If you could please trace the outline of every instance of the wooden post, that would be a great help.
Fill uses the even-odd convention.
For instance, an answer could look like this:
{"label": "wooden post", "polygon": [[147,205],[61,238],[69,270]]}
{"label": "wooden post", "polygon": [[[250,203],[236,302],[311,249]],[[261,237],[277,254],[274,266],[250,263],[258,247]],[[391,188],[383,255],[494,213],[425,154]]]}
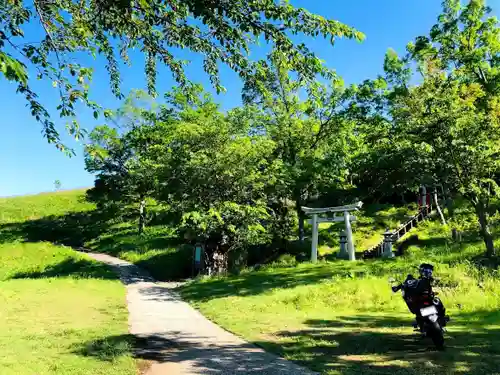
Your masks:
{"label": "wooden post", "polygon": [[461,242],[462,240],[462,233],[455,228],[453,228],[452,231],[452,239],[457,242]]}
{"label": "wooden post", "polygon": [[143,195],[140,199],[139,214],[139,226],[138,230],[139,234],[143,234],[145,228],[146,222],[146,201]]}
{"label": "wooden post", "polygon": [[352,230],[349,211],[344,211],[344,217],[345,227],[347,238],[347,245],[349,260],[354,262],[355,258],[355,250],[353,240]]}
{"label": "wooden post", "polygon": [[317,261],[317,256],[318,236],[318,219],[317,221],[318,216],[317,214],[313,214],[312,221],[312,237],[311,258],[311,262],[316,263]]}

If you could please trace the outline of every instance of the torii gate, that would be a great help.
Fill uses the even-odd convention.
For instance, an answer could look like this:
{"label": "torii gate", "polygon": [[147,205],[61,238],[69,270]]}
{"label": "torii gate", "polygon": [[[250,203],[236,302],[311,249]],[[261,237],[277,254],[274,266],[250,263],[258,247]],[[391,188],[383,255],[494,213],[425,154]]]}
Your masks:
{"label": "torii gate", "polygon": [[[321,222],[339,222],[344,221],[345,225],[345,229],[347,236],[347,248],[349,259],[351,261],[355,260],[355,251],[351,225],[351,221],[356,221],[355,217],[350,215],[350,211],[357,211],[362,207],[363,203],[360,201],[354,204],[342,206],[325,208],[314,208],[302,207],[302,209],[306,215],[312,215],[312,221],[311,219],[313,233],[312,234],[311,262],[317,262],[318,229],[318,224]],[[329,212],[334,212],[334,218],[318,218],[318,214],[326,213]],[[336,216],[335,213],[343,213],[343,216]]]}

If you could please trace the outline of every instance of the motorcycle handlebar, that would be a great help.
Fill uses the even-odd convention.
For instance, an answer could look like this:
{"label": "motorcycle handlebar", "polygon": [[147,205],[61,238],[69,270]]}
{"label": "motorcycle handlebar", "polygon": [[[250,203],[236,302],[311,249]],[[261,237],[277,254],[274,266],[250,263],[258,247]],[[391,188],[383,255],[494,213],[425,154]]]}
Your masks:
{"label": "motorcycle handlebar", "polygon": [[401,288],[402,287],[401,284],[400,285],[394,286],[391,287],[392,291],[395,292],[399,291]]}

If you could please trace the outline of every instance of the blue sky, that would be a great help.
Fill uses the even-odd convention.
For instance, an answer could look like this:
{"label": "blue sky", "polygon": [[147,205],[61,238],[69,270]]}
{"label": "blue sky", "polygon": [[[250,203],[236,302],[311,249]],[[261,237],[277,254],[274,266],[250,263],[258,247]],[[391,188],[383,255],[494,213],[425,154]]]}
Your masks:
{"label": "blue sky", "polygon": [[[307,39],[307,43],[330,67],[335,68],[348,84],[374,77],[381,72],[384,54],[389,47],[402,53],[407,43],[419,35],[427,34],[439,14],[441,0],[404,1],[400,0],[385,0],[381,1],[365,0],[336,1],[330,0],[291,0],[292,4],[302,7],[326,17],[338,20],[356,28],[366,34],[366,40],[361,43],[344,40],[338,41],[334,47],[322,40]],[[65,137],[70,145],[74,147],[77,155],[70,159],[47,143],[41,136],[39,124],[31,117],[23,99],[15,93],[15,87],[0,77],[0,106],[2,135],[0,139],[0,196],[21,195],[53,190],[55,180],[60,180],[64,189],[93,186],[93,176],[85,172],[81,145]],[[107,77],[103,67],[95,66],[96,72],[91,90],[92,98],[107,107],[115,108],[118,104],[110,92]],[[241,84],[233,72],[226,68],[221,71],[222,81],[228,92],[218,98],[225,109],[239,105]],[[134,59],[132,68],[123,67],[123,89],[124,93],[133,88],[145,88],[145,83],[142,62],[139,57]],[[189,77],[208,86],[209,82],[200,65],[200,57],[185,54],[194,60],[188,71]],[[39,84],[42,102],[49,108],[55,108],[57,104],[57,96],[50,84]],[[167,90],[174,84],[168,71],[162,70],[158,78],[160,92]],[[91,129],[96,123],[89,112],[81,111],[80,119],[87,129]],[[500,0],[490,0],[489,5],[496,10],[500,7]],[[64,125],[60,124],[60,128],[64,133]],[[260,51],[253,51],[257,56]]]}

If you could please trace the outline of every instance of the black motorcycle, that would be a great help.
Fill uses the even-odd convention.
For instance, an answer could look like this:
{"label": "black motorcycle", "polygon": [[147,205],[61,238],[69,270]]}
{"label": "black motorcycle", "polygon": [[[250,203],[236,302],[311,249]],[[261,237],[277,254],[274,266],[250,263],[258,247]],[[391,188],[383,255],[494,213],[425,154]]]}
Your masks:
{"label": "black motorcycle", "polygon": [[420,277],[416,280],[412,275],[408,275],[405,281],[392,287],[393,292],[401,291],[402,296],[409,309],[416,317],[416,324],[413,326],[425,336],[431,338],[437,349],[442,350],[444,347],[444,330],[447,323],[450,319],[446,314],[446,310],[443,304],[432,289],[432,284],[434,280],[432,276],[433,270],[433,266],[429,264],[422,264],[419,268]]}

